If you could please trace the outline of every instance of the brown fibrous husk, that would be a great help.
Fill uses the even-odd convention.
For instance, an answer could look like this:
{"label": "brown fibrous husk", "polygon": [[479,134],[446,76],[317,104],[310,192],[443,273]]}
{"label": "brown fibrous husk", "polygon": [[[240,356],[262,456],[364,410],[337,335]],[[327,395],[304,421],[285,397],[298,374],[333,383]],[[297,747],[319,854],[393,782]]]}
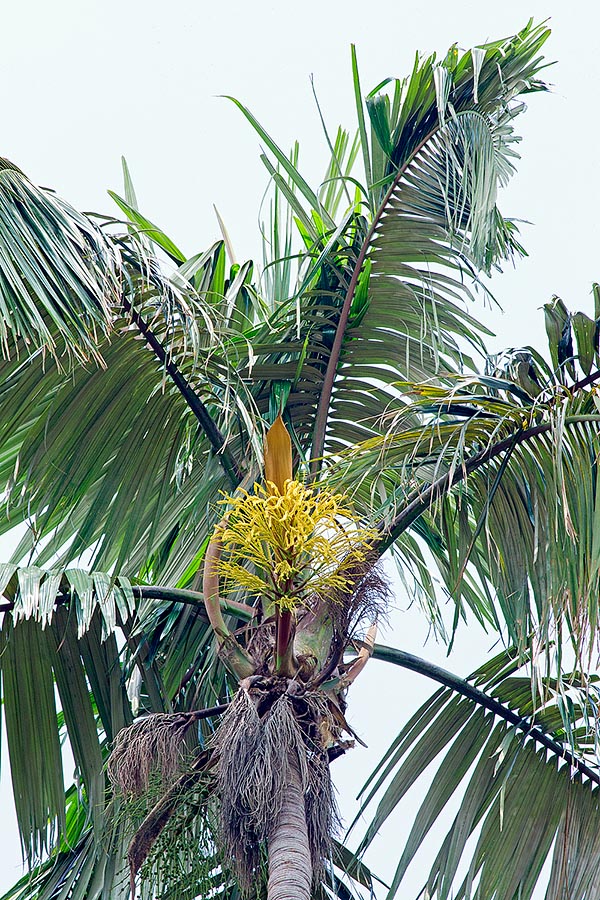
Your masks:
{"label": "brown fibrous husk", "polygon": [[139,796],[148,790],[151,777],[156,773],[160,774],[166,787],[182,772],[183,762],[187,754],[185,739],[190,727],[195,721],[194,714],[153,714],[142,718],[118,733],[107,766],[107,773],[112,784],[125,796]]}
{"label": "brown fibrous husk", "polygon": [[331,614],[335,629],[345,638],[346,643],[356,636],[369,624],[375,621],[385,621],[392,593],[388,580],[383,570],[382,565],[367,556],[347,571],[348,588],[337,596],[332,596],[330,600]]}
{"label": "brown fibrous husk", "polygon": [[[301,698],[285,692],[277,692],[274,701],[267,700],[267,710],[260,710],[265,700],[242,686],[228,710],[213,740],[218,759],[215,770],[220,807],[219,820],[220,840],[225,858],[231,866],[242,891],[247,895],[254,892],[260,879],[261,853],[278,821],[292,760],[298,765],[304,794],[307,828],[315,881],[320,877],[324,859],[329,855],[332,835],[338,820],[326,752],[319,740],[319,719],[329,715],[325,698],[304,694]],[[273,679],[264,679],[267,694]]]}

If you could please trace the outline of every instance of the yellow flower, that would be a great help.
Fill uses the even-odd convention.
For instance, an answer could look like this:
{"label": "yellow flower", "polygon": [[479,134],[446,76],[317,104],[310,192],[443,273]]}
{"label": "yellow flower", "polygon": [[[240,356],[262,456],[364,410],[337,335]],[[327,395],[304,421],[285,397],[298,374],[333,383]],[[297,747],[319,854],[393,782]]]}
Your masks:
{"label": "yellow flower", "polygon": [[338,594],[350,586],[348,568],[364,560],[376,535],[373,530],[362,528],[347,499],[324,488],[318,491],[294,480],[286,480],[282,493],[272,482],[265,487],[255,484],[253,493],[245,492],[236,497],[226,496],[221,502],[230,506],[220,534],[224,552],[218,566],[219,573],[225,580],[224,590],[230,592],[240,586],[267,602],[273,602],[281,610],[291,610],[305,604],[312,595],[325,599],[332,593]]}

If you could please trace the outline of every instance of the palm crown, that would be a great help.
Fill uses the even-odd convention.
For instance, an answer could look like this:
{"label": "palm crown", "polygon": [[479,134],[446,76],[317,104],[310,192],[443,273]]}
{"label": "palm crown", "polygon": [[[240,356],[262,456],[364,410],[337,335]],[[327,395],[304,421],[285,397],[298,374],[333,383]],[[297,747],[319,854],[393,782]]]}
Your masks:
{"label": "palm crown", "polygon": [[[546,307],[551,365],[530,348],[483,362],[485,329],[466,309],[479,278],[521,251],[514,224],[499,213],[496,193],[512,174],[522,94],[545,89],[539,78],[547,29],[530,23],[515,37],[471,50],[418,60],[407,80],[383,82],[364,101],[353,54],[358,134],[325,135],[332,154],[323,183],[313,191],[297,169],[297,149],[286,155],[247,109],[238,105],[266,145],[263,159],[271,178],[271,212],[262,271],[234,261],[227,237],[190,258],[140,212],[126,164],[124,198],[113,194],[125,221],[84,217],[5,161],[0,169],[0,284],[3,357],[0,462],[6,493],[0,529],[27,525],[13,559],[0,567],[4,707],[17,812],[26,857],[35,868],[7,897],[118,897],[140,876],[144,894],[163,898],[268,889],[269,898],[373,887],[371,872],[331,836],[334,812],[328,766],[355,738],[344,716],[346,692],[371,655],[425,673],[444,685],[406,726],[366,788],[365,805],[384,790],[360,849],[366,849],[394,806],[439,752],[448,749],[407,840],[391,890],[395,889],[428,830],[470,771],[461,806],[428,876],[428,896],[529,897],[554,846],[548,897],[595,895],[597,824],[593,658],[598,614],[597,437],[597,322],[554,301]],[[384,611],[389,590],[375,564],[390,547],[435,626],[443,631],[433,567],[455,604],[455,627],[468,611],[506,639],[508,649],[465,682],[375,640],[374,619]],[[64,793],[60,741],[66,729],[81,782]],[[479,834],[466,877],[456,877],[470,835]],[[571,641],[575,672],[566,673],[565,646]],[[300,861],[291,876],[285,863],[297,848]]]}

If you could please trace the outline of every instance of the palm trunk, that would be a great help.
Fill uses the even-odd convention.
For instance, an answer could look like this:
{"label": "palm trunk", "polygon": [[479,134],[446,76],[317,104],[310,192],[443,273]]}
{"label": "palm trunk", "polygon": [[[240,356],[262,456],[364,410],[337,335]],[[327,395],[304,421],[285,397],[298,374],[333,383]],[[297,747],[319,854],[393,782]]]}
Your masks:
{"label": "palm trunk", "polygon": [[311,900],[312,868],[308,839],[305,805],[300,774],[297,761],[292,759],[289,765],[288,783],[279,818],[270,837],[268,844],[269,871],[268,886],[268,900]]}

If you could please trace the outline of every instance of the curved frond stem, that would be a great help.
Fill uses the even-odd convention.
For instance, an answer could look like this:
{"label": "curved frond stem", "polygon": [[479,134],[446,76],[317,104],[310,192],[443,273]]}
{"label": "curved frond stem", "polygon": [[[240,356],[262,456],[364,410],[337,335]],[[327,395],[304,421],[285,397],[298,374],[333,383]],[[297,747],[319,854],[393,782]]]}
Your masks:
{"label": "curved frond stem", "polygon": [[574,393],[600,380],[600,370],[596,370],[577,382],[571,386],[570,391]]}
{"label": "curved frond stem", "polygon": [[[204,598],[202,593],[197,591],[159,586],[132,585],[131,590],[134,597],[144,600],[159,600],[193,606],[197,609],[198,615],[208,621],[204,605]],[[220,598],[221,612],[233,615],[248,622],[258,613],[255,608],[236,601]],[[15,601],[8,601],[0,605],[0,614],[12,611],[15,606]],[[68,602],[71,594],[59,593],[56,598],[56,605],[61,605]]]}
{"label": "curved frond stem", "polygon": [[552,752],[557,757],[563,759],[575,770],[588,778],[595,785],[600,786],[600,773],[589,766],[580,758],[540,728],[534,725],[528,717],[522,717],[505,705],[477,688],[464,679],[438,666],[410,653],[383,645],[376,644],[373,649],[372,658],[391,663],[425,676],[447,687],[493,713],[522,732],[525,738],[530,738]]}
{"label": "curved frond stem", "polygon": [[235,637],[228,629],[222,614],[219,593],[219,576],[217,567],[222,551],[222,544],[220,534],[221,522],[216,528],[206,550],[204,562],[203,577],[203,598],[207,616],[218,642],[220,654],[227,665],[240,680],[255,673],[255,666],[251,657],[238,643]]}
{"label": "curved frond stem", "polygon": [[385,550],[430,507],[437,498],[465,479],[469,474],[501,454],[526,441],[551,430],[551,423],[544,423],[516,433],[481,451],[471,458],[464,461],[462,465],[440,477],[426,488],[415,490],[402,510],[387,527],[381,527],[382,537],[375,547],[380,556]]}
{"label": "curved frond stem", "polygon": [[[394,540],[415,522],[432,504],[437,498],[465,479],[468,475],[498,456],[538,436],[550,432],[553,426],[547,422],[517,432],[486,448],[431,483],[428,487],[416,490],[410,495],[406,504],[388,526],[380,526],[381,537],[374,547],[380,556],[390,547]],[[565,420],[565,425],[573,424],[584,421],[598,421],[597,415],[577,415],[569,417]]]}
{"label": "curved frond stem", "polygon": [[387,205],[399,181],[412,163],[415,157],[438,130],[439,125],[427,134],[398,171],[375,215],[360,249],[348,287],[338,322],[332,347],[323,381],[315,420],[314,433],[311,455],[311,476],[315,478],[320,469],[324,449],[328,414],[335,377],[339,361],[352,303],[364,262],[372,239]]}
{"label": "curved frond stem", "polygon": [[130,302],[124,299],[123,307],[150,347],[157,358],[160,362],[192,412],[206,435],[223,468],[227,474],[233,487],[237,487],[242,478],[240,468],[232,453],[226,446],[225,438],[213,420],[204,404],[175,364],[169,357],[167,352],[150,328]]}
{"label": "curved frond stem", "polygon": [[225,703],[223,704],[219,704],[215,706],[193,711],[187,714],[195,721],[198,721],[216,716],[221,715],[229,708],[230,703]]}
{"label": "curved frond stem", "polygon": [[[204,597],[201,592],[160,586],[132,586],[133,596],[138,596],[142,599],[148,599],[165,600],[199,607],[199,611],[204,612]],[[250,620],[258,613],[255,608],[237,601],[220,598],[220,605],[223,612],[235,615],[244,620]]]}

